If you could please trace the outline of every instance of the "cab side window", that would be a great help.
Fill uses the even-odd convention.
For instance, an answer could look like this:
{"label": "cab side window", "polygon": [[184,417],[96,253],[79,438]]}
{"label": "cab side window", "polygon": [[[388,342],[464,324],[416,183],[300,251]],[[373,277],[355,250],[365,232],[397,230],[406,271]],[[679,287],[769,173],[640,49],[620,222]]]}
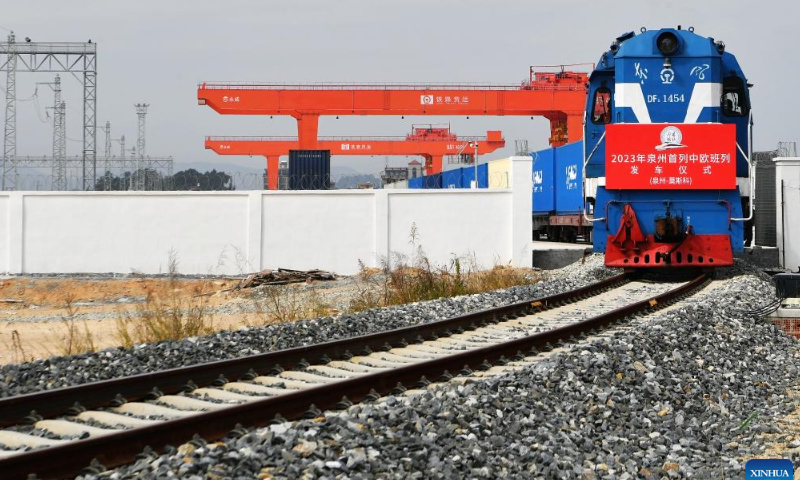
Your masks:
{"label": "cab side window", "polygon": [[723,79],[723,88],[721,101],[721,105],[724,115],[731,117],[739,117],[746,116],[749,112],[749,106],[747,103],[746,93],[744,81],[740,77],[734,76]]}
{"label": "cab side window", "polygon": [[607,124],[611,122],[612,115],[611,110],[611,101],[612,95],[610,89],[606,87],[601,87],[596,89],[593,98],[592,117],[592,122],[596,124]]}

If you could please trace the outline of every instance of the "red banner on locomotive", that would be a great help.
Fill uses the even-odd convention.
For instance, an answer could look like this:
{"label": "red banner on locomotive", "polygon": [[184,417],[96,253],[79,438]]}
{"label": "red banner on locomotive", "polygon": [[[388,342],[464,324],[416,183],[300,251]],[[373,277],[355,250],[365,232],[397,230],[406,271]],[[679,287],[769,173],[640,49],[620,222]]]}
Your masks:
{"label": "red banner on locomotive", "polygon": [[736,189],[736,149],[735,124],[608,124],[606,128],[606,188],[620,190],[633,189]]}

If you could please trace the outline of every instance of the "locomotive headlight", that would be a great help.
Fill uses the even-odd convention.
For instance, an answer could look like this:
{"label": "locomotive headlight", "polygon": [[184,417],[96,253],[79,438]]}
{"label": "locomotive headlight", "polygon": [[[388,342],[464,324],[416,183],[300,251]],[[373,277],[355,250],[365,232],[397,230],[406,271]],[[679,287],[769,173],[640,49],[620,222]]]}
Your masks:
{"label": "locomotive headlight", "polygon": [[658,50],[664,55],[667,56],[672,55],[677,52],[679,46],[679,42],[677,36],[671,32],[667,31],[658,35],[656,42]]}

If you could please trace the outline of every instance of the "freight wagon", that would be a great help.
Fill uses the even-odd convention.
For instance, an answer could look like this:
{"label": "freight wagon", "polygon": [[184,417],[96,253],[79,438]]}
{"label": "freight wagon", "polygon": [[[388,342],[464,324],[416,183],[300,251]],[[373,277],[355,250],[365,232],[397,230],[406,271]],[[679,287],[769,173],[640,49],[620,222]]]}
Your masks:
{"label": "freight wagon", "polygon": [[582,213],[583,207],[582,174],[583,140],[559,147],[549,148],[531,153],[533,164],[533,239],[537,240],[544,237],[551,241],[575,242],[581,239],[587,242],[591,241],[592,224],[586,220]]}
{"label": "freight wagon", "polygon": [[[408,180],[408,188],[413,189],[470,188],[475,180],[475,166],[464,167],[445,171],[441,173],[413,178]],[[477,165],[478,188],[487,188],[489,183],[488,176],[488,165],[486,163]]]}
{"label": "freight wagon", "polygon": [[[533,239],[538,240],[544,238],[551,241],[573,242],[580,241],[591,242],[592,224],[586,220],[582,213],[583,208],[582,173],[583,142],[579,141],[559,147],[549,148],[531,153],[533,164],[532,216],[533,222]],[[475,178],[475,166],[466,166],[461,168],[449,170],[436,175],[417,177],[408,181],[408,188],[417,189],[444,188],[471,188]],[[509,169],[510,163],[508,159],[500,159],[481,164],[477,167],[479,188],[507,188],[509,184]]]}

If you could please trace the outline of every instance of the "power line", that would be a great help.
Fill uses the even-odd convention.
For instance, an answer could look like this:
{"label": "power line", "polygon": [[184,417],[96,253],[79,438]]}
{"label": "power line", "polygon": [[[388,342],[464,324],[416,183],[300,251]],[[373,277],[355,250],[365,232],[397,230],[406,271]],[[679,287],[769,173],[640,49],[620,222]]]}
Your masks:
{"label": "power line", "polygon": [[[18,99],[15,101],[20,102],[25,102],[33,100],[38,94],[38,86],[37,86],[34,92],[31,96],[26,99]],[[6,93],[6,89],[1,85],[0,86],[0,90],[4,93]]]}
{"label": "power line", "polygon": [[36,96],[35,95],[33,105],[34,103],[34,109],[41,123],[49,123],[47,119],[42,117],[40,113],[40,108],[41,108],[38,102],[38,96]]}

